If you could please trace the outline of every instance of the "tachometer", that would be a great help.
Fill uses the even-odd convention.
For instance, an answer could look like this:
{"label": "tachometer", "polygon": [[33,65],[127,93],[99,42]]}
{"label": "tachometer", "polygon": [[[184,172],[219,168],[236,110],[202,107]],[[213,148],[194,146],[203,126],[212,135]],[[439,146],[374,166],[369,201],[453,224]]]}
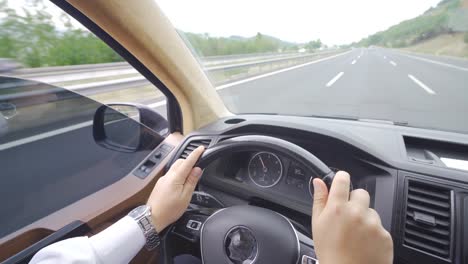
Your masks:
{"label": "tachometer", "polygon": [[283,171],[283,165],[281,161],[278,156],[272,153],[268,152],[258,152],[250,159],[248,167],[248,173],[250,178],[256,185],[264,188],[271,187],[278,183],[282,177]]}

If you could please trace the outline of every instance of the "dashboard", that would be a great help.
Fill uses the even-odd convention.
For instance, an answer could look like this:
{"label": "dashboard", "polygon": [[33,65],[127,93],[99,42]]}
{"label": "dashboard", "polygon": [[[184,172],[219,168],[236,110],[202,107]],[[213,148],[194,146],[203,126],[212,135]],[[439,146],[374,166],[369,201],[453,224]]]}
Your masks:
{"label": "dashboard", "polygon": [[[395,263],[468,263],[468,228],[463,224],[468,217],[468,171],[451,168],[441,161],[442,157],[468,161],[468,136],[447,132],[356,121],[261,115],[241,115],[234,118],[222,119],[189,135],[173,159],[181,157],[199,145],[210,147],[226,139],[242,135],[265,135],[283,139],[299,146],[313,154],[335,171],[342,170],[350,172],[353,189],[367,189],[371,198],[371,206],[379,213],[383,225],[392,235],[395,247]],[[274,152],[261,150],[231,153],[218,159],[204,170],[198,190],[209,194],[225,206],[248,204],[273,210],[288,217],[303,233],[311,235],[310,220],[313,195],[309,182],[317,175],[307,170],[297,161]]]}
{"label": "dashboard", "polygon": [[[202,179],[202,184],[216,188],[229,186],[232,193],[237,194],[242,193],[251,200],[256,198],[274,202],[285,207],[292,208],[306,215],[310,215],[310,210],[313,200],[313,189],[311,185],[312,179],[318,177],[315,173],[306,169],[300,162],[283,156],[279,153],[264,151],[247,151],[234,153],[215,162],[205,170]],[[371,195],[371,202],[374,203],[376,183],[378,179],[391,179],[391,173],[387,172],[371,162],[345,153],[341,155],[333,155],[324,150],[326,146],[303,146],[302,147],[315,149],[312,153],[327,164],[335,172],[342,170],[349,172],[352,176],[351,183],[353,187],[366,189]]]}

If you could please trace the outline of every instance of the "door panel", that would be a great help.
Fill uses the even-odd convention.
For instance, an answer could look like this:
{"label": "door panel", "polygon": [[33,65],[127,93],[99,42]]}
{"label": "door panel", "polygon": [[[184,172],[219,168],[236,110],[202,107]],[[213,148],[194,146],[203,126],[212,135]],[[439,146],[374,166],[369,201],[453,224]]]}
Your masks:
{"label": "door panel", "polygon": [[[105,228],[119,219],[135,207],[145,203],[156,182],[164,173],[164,168],[174,150],[144,179],[138,178],[131,173],[120,180],[92,194],[59,210],[20,229],[15,232],[0,239],[0,262],[19,252],[32,244],[72,222],[78,220],[88,224],[92,231],[89,235],[96,233]],[[168,136],[162,143],[171,145],[176,148],[183,140],[183,136],[177,132]],[[145,255],[140,259],[146,259],[150,256]]]}

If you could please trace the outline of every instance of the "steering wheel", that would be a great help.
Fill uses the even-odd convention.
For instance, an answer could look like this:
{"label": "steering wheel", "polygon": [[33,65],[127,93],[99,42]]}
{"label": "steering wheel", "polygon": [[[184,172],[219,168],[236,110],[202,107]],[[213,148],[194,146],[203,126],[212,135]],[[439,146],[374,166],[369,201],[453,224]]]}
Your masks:
{"label": "steering wheel", "polygon": [[[298,232],[286,217],[268,209],[246,205],[215,209],[203,208],[195,210],[189,210],[174,224],[168,230],[163,236],[161,246],[162,251],[160,255],[162,263],[173,263],[169,238],[175,234],[199,246],[203,264],[219,264],[223,263],[242,264],[254,263],[259,264],[277,264],[314,263],[315,257],[312,239]],[[199,160],[197,165],[203,169],[212,162],[222,157],[236,152],[253,151],[267,151],[274,152],[297,162],[324,180],[329,188],[335,174],[331,169],[315,156],[299,146],[287,141],[269,136],[250,135],[235,137],[222,141],[206,150]]]}

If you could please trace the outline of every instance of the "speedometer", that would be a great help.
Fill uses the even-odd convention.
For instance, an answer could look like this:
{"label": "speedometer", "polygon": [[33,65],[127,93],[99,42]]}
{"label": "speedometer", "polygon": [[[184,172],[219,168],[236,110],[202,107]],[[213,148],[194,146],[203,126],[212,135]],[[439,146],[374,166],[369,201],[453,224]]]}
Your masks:
{"label": "speedometer", "polygon": [[273,186],[279,182],[282,176],[283,172],[283,166],[281,161],[278,156],[272,153],[268,152],[258,152],[250,159],[248,167],[248,173],[250,178],[257,186],[265,188]]}

